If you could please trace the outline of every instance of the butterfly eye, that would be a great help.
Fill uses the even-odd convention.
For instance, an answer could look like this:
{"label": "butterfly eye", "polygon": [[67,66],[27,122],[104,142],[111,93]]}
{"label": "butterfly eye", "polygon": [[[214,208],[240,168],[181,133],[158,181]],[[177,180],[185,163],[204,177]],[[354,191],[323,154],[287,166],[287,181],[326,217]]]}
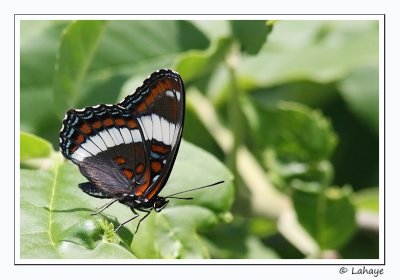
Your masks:
{"label": "butterfly eye", "polygon": [[155,201],[153,207],[154,205],[154,210],[157,212],[159,212],[167,205],[169,201],[162,197],[157,197],[157,200]]}

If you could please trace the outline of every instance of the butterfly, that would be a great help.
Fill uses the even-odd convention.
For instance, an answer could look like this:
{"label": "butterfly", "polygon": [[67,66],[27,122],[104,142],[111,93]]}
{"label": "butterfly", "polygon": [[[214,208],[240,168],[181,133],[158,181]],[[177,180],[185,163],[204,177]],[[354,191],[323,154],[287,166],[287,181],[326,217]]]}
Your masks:
{"label": "butterfly", "polygon": [[[190,199],[174,196],[188,191],[181,192],[165,197],[157,196],[165,185],[171,173],[180,145],[184,123],[185,107],[185,92],[183,82],[179,74],[171,70],[163,69],[151,74],[135,92],[116,105],[108,105],[102,104],[82,109],[71,109],[66,113],[60,133],[60,148],[63,156],[78,166],[81,173],[89,182],[79,183],[79,188],[87,194],[93,197],[112,200],[92,214],[100,213],[117,201],[129,207],[135,216],[117,226],[116,231],[122,226],[139,216],[138,211],[147,213],[140,220],[135,231],[137,231],[141,222],[154,210],[159,213],[168,203],[167,198]],[[189,190],[189,191],[210,186],[209,185]],[[219,184],[223,181],[212,184]]]}

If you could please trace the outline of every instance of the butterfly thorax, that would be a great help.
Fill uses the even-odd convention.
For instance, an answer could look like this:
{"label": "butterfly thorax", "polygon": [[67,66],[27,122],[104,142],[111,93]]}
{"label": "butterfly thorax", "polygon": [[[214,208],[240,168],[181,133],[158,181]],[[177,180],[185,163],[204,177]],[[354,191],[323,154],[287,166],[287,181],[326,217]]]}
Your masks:
{"label": "butterfly thorax", "polygon": [[122,204],[126,205],[132,209],[143,210],[149,210],[153,209],[157,212],[159,212],[167,205],[169,201],[162,197],[157,196],[152,198],[151,200],[142,199],[139,197],[132,195],[125,195],[121,199],[117,200]]}

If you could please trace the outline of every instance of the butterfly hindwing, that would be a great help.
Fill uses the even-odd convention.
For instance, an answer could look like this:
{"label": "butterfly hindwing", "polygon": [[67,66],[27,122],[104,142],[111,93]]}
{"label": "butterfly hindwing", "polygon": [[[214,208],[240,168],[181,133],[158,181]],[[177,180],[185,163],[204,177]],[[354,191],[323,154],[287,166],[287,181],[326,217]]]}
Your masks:
{"label": "butterfly hindwing", "polygon": [[125,109],[116,105],[100,105],[95,107],[88,107],[83,110],[71,110],[67,112],[60,135],[61,147],[62,153],[68,158],[78,165],[82,174],[92,183],[101,189],[103,192],[118,195],[131,192],[136,183],[140,181],[143,176],[145,170],[150,168],[148,162],[143,135],[140,126],[133,116]]}
{"label": "butterfly hindwing", "polygon": [[106,192],[99,188],[95,185],[89,182],[85,182],[87,183],[81,183],[78,185],[81,190],[87,194],[94,197],[99,198],[111,198],[115,197],[111,194]]}

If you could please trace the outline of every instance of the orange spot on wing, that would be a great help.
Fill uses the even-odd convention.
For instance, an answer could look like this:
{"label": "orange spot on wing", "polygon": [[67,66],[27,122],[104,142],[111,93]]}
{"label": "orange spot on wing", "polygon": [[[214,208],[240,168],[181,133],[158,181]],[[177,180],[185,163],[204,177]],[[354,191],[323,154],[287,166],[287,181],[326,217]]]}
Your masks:
{"label": "orange spot on wing", "polygon": [[70,147],[69,150],[72,155],[77,149],[79,147],[76,145],[74,145]]}
{"label": "orange spot on wing", "polygon": [[152,161],[151,163],[151,167],[154,172],[159,173],[161,170],[162,166],[160,162],[156,161]]}
{"label": "orange spot on wing", "polygon": [[104,120],[103,123],[104,126],[110,126],[114,123],[113,122],[111,118],[108,118]]}
{"label": "orange spot on wing", "polygon": [[95,121],[95,122],[91,124],[93,128],[97,129],[101,127],[101,125],[102,125],[100,121]]}
{"label": "orange spot on wing", "polygon": [[152,92],[146,97],[145,102],[148,106],[149,105],[152,103],[153,103],[154,99],[153,92]]}
{"label": "orange spot on wing", "polygon": [[147,107],[146,103],[144,102],[140,103],[141,104],[137,107],[136,111],[139,112],[143,112]]}
{"label": "orange spot on wing", "polygon": [[124,173],[125,177],[126,177],[131,180],[132,179],[134,174],[132,170],[128,169],[123,169],[122,172]]}
{"label": "orange spot on wing", "polygon": [[91,130],[90,126],[86,123],[85,123],[80,127],[80,131],[86,134],[90,134]]}
{"label": "orange spot on wing", "polygon": [[159,181],[158,183],[149,194],[146,195],[146,198],[149,200],[153,198],[164,186],[163,180]]}
{"label": "orange spot on wing", "polygon": [[161,146],[156,144],[152,144],[151,146],[151,150],[155,152],[164,154],[170,151],[170,148],[169,147]]}
{"label": "orange spot on wing", "polygon": [[136,165],[135,170],[136,174],[140,174],[142,173],[144,169],[144,164],[142,163],[140,163]]}
{"label": "orange spot on wing", "polygon": [[83,143],[85,139],[85,137],[81,134],[79,134],[76,139],[76,141],[75,141],[77,145],[79,145]]}
{"label": "orange spot on wing", "polygon": [[147,167],[145,175],[143,177],[144,183],[142,185],[135,187],[134,192],[136,196],[140,196],[146,191],[150,184],[150,169],[148,168]]}
{"label": "orange spot on wing", "polygon": [[114,158],[114,160],[118,165],[122,165],[126,163],[127,161],[124,157],[118,156]]}
{"label": "orange spot on wing", "polygon": [[139,104],[140,105],[136,108],[136,112],[143,112],[149,105],[153,103],[154,99],[163,94],[168,90],[175,90],[179,89],[179,85],[176,80],[166,77],[166,78],[162,80],[157,82],[150,90],[149,94],[145,97],[143,102]]}
{"label": "orange spot on wing", "polygon": [[127,125],[129,128],[133,128],[132,129],[137,127],[137,123],[133,120],[129,120],[128,122],[127,120]]}
{"label": "orange spot on wing", "polygon": [[123,119],[119,118],[117,119],[115,119],[115,124],[117,124],[119,126],[124,126],[125,125],[125,121]]}

